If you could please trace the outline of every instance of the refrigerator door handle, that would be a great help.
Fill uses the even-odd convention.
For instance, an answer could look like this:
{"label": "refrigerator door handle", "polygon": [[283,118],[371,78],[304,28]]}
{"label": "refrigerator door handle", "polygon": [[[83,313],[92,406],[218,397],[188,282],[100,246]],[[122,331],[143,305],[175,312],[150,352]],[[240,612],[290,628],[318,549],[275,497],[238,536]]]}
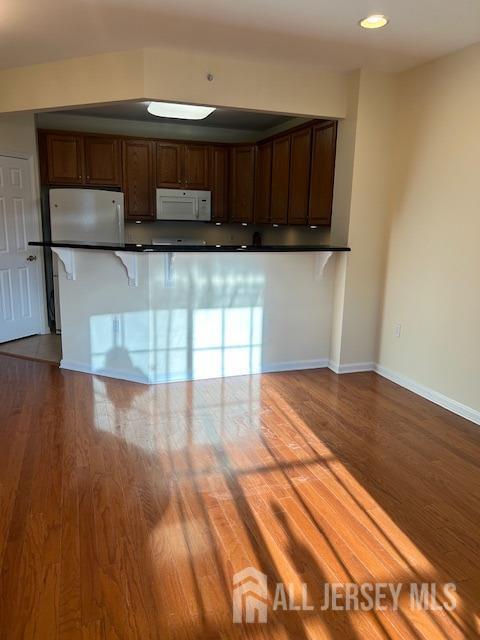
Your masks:
{"label": "refrigerator door handle", "polygon": [[122,209],[120,204],[116,204],[117,221],[119,242],[122,243],[124,242],[124,233],[123,226],[122,213]]}

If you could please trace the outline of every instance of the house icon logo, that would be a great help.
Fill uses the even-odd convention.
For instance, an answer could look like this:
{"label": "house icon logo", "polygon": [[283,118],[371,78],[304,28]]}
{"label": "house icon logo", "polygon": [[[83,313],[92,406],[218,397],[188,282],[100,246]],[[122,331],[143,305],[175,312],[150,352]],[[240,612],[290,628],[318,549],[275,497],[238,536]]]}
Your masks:
{"label": "house icon logo", "polygon": [[248,567],[233,575],[233,623],[245,623],[267,623],[268,606],[267,601],[268,596],[267,583],[267,576],[263,573],[252,567]]}

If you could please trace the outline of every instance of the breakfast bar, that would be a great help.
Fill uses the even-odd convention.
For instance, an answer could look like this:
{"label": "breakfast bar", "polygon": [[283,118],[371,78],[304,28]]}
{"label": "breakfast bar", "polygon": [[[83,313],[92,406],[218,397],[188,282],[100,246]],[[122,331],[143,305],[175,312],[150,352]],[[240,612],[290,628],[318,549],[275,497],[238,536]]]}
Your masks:
{"label": "breakfast bar", "polygon": [[349,251],[348,247],[323,245],[289,246],[253,246],[219,245],[189,246],[62,242],[36,242],[30,244],[51,249],[63,267],[58,269],[62,331],[62,368],[144,383],[157,383],[327,366],[329,355],[335,256]]}

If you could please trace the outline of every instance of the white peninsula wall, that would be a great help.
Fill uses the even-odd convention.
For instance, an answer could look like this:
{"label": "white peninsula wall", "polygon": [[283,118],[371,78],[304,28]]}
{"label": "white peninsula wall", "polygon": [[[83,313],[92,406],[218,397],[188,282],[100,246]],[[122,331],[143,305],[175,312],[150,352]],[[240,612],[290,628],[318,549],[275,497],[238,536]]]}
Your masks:
{"label": "white peninsula wall", "polygon": [[137,264],[137,283],[128,280],[125,267],[113,251],[72,249],[75,265],[75,279],[68,279],[63,267],[59,268],[60,298],[62,329],[63,368],[150,383],[327,366],[329,360],[335,253],[322,271],[326,254],[313,252],[143,253],[132,253],[127,256]]}

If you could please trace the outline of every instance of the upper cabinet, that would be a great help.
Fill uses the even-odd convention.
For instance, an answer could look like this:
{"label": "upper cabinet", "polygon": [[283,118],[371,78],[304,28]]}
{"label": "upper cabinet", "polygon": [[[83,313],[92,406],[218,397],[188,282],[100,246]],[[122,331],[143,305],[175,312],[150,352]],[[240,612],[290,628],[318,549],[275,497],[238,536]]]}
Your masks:
{"label": "upper cabinet", "polygon": [[285,135],[274,140],[272,150],[272,167],[271,190],[271,201],[270,218],[271,222],[280,224],[287,223],[288,217],[289,172],[290,170],[290,135]]}
{"label": "upper cabinet", "polygon": [[227,222],[229,217],[228,202],[228,147],[224,146],[212,146],[210,149],[210,173],[212,196],[212,219],[216,222]]}
{"label": "upper cabinet", "polygon": [[129,139],[123,142],[123,170],[124,182],[123,189],[125,197],[124,204],[125,218],[133,220],[155,220],[154,156],[154,142],[142,139],[137,140]]}
{"label": "upper cabinet", "polygon": [[255,161],[255,149],[254,145],[241,145],[230,148],[230,221],[235,222],[247,223],[253,221],[254,197]]}
{"label": "upper cabinet", "polygon": [[114,186],[121,186],[121,162],[120,143],[118,139],[112,137],[90,136],[85,136],[84,140],[85,162],[85,183],[89,185]]}
{"label": "upper cabinet", "polygon": [[46,136],[47,166],[47,174],[48,182],[55,184],[68,184],[75,185],[82,184],[84,179],[83,142],[82,136],[71,134],[55,134],[53,133]]}
{"label": "upper cabinet", "polygon": [[237,144],[198,142],[186,142],[84,133],[39,131],[39,152],[42,184],[56,186],[119,187],[125,192],[125,214],[127,219],[155,220],[155,188],[162,188],[211,191],[212,221],[219,222],[329,226],[331,222],[336,145],[337,122],[325,120],[316,120],[252,144]]}
{"label": "upper cabinet", "polygon": [[156,183],[158,188],[181,188],[183,180],[183,145],[181,144],[161,141],[156,143]]}
{"label": "upper cabinet", "polygon": [[156,184],[158,188],[181,188],[197,190],[208,189],[210,185],[209,172],[209,145],[203,144],[185,144],[174,142],[161,141],[156,143],[156,160],[157,168],[156,173],[157,177]]}
{"label": "upper cabinet", "polygon": [[209,172],[209,147],[204,144],[186,144],[184,147],[184,173],[185,187],[189,189],[198,189],[202,190],[209,189],[210,185]]}
{"label": "upper cabinet", "polygon": [[256,149],[255,172],[255,190],[254,213],[254,219],[256,223],[266,223],[270,222],[271,181],[272,175],[272,142],[266,142],[268,143],[258,144]]}
{"label": "upper cabinet", "polygon": [[76,185],[121,186],[122,181],[121,170],[121,158],[120,143],[118,139],[112,136],[103,136],[61,133],[47,133],[40,146],[46,152],[46,182],[53,185]]}
{"label": "upper cabinet", "polygon": [[308,224],[327,226],[331,224],[333,193],[335,161],[336,139],[337,125],[335,121],[328,124],[319,124],[314,126],[312,132],[312,149],[310,183],[309,209]]}
{"label": "upper cabinet", "polygon": [[289,185],[288,212],[288,224],[306,224],[308,220],[310,173],[311,147],[311,128],[306,128],[295,132],[290,136],[291,142]]}

